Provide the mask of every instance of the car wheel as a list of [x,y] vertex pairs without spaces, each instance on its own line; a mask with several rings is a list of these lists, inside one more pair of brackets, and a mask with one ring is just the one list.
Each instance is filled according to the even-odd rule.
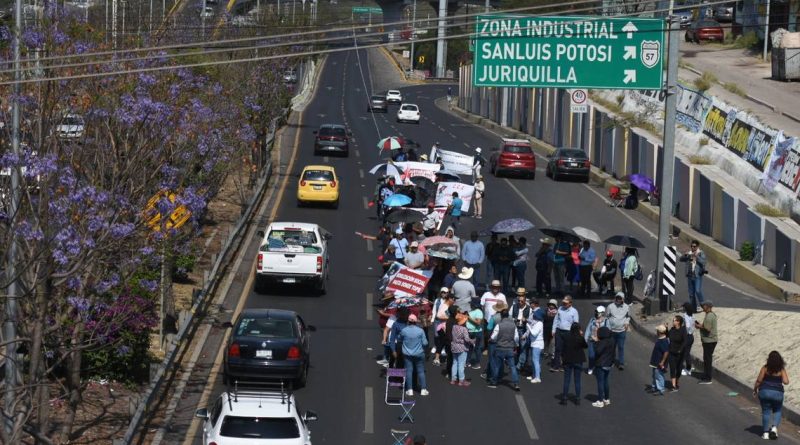
[[300,389],[306,386],[307,382],[308,374],[308,369],[309,365],[307,364],[306,364],[301,375],[301,376],[294,380],[294,388],[292,389]]
[[266,294],[267,292],[267,280],[263,277],[256,275],[254,287],[255,292],[259,294]]
[[558,181],[559,179],[558,170],[556,169],[554,169],[551,176],[554,181]]
[[323,275],[318,281],[315,286],[316,289],[320,295],[325,295],[327,292],[327,285],[325,277]]
[[337,199],[337,200],[333,202],[332,207],[334,209],[338,209],[339,205],[339,199]]
[[297,207],[304,207],[304,202],[298,198],[297,201]]
[[583,179],[582,177],[582,182],[585,183],[589,183],[590,181],[590,175],[587,174]]
[[531,173],[530,174],[529,176],[531,180],[535,180],[536,175],[535,171]]

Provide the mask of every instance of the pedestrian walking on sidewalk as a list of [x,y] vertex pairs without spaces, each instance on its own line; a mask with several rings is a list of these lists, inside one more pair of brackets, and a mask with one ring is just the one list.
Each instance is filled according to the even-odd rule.
[[474,340],[470,338],[466,325],[468,318],[466,314],[456,314],[456,323],[452,326],[450,347],[453,358],[453,362],[450,374],[451,376],[450,381],[451,385],[468,386],[471,384],[465,379],[464,370],[466,364],[467,356],[471,346],[474,345]]
[[789,384],[788,374],[785,368],[785,363],[781,355],[776,351],[771,351],[768,356],[766,364],[761,368],[754,386],[753,395],[759,398],[762,410],[762,429],[763,433],[762,438],[775,440],[778,436],[777,429],[780,424],[782,415],[782,408],[784,396],[784,386]]
[[673,318],[672,326],[668,332],[669,346],[669,355],[668,360],[671,383],[671,392],[677,392],[679,388],[679,380],[681,375],[682,365],[684,357],[684,350],[686,346],[688,334],[684,325],[684,319],[682,315],[678,315]]
[[562,358],[565,340],[569,333],[572,325],[580,322],[578,311],[572,305],[572,300],[571,296],[567,295],[562,299],[562,304],[558,309],[553,323],[552,332],[555,338],[555,350],[550,372],[562,371]]
[[611,404],[610,399],[609,379],[614,357],[614,344],[611,335],[611,331],[608,327],[604,326],[598,329],[597,334],[597,339],[595,343],[595,364],[594,373],[597,381],[598,393],[598,400],[592,404],[595,407],[601,408]]
[[686,263],[686,273],[688,285],[688,292],[691,303],[698,307],[703,305],[704,298],[702,290],[702,284],[703,276],[707,273],[706,264],[706,258],[705,253],[699,248],[699,241],[693,240],[690,245],[690,250],[680,257],[680,261]]
[[712,384],[713,362],[713,354],[718,342],[717,315],[713,311],[713,304],[711,300],[707,300],[702,303],[702,308],[705,315],[703,321],[695,321],[695,327],[700,330],[701,343],[703,350],[704,372],[699,384]]
[[608,326],[611,331],[616,351],[616,364],[619,370],[624,370],[625,362],[625,345],[626,337],[630,324],[630,317],[629,306],[623,301],[624,293],[619,291],[615,296],[614,302],[606,307],[606,315],[608,322]]
[[683,313],[684,320],[684,325],[687,331],[687,340],[686,345],[684,348],[684,358],[683,356],[684,368],[682,371],[682,375],[687,376],[691,376],[693,366],[692,362],[691,351],[694,341],[695,321],[694,316],[695,312],[695,308],[692,303],[687,302],[683,304],[684,314]]
[[424,331],[417,325],[418,319],[416,315],[410,314],[408,317],[408,324],[400,333],[398,342],[402,344],[402,353],[405,358],[406,379],[405,384],[406,393],[409,397],[414,395],[412,384],[413,376],[416,371],[417,381],[420,388],[420,394],[426,397],[429,393],[427,389],[424,366],[425,358],[424,351],[428,344]]
[[667,362],[669,354],[669,341],[666,335],[667,329],[665,325],[659,325],[656,330],[657,336],[652,352],[649,365],[652,369],[652,385],[650,389],[653,395],[664,395],[665,387],[664,375],[666,370]]
[[583,364],[586,360],[585,351],[587,345],[580,327],[579,323],[576,322],[571,325],[569,332],[564,339],[564,350],[563,354],[564,368],[563,390],[560,404],[566,405],[570,386],[570,380],[574,378],[574,383],[575,395],[574,402],[576,406],[580,406],[581,388],[581,375],[583,371]]

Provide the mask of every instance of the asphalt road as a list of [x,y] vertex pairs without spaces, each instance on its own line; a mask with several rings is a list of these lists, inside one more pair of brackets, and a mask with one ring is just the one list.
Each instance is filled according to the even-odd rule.
[[[757,406],[748,399],[727,397],[728,389],[720,385],[698,386],[693,378],[684,378],[681,391],[658,399],[643,392],[650,379],[649,359],[651,344],[638,334],[629,334],[626,352],[627,369],[611,371],[611,407],[599,409],[590,406],[597,389],[593,377],[583,375],[583,405],[558,406],[562,374],[544,373],[542,385],[523,382],[521,394],[506,387],[488,389],[474,370],[466,370],[474,385],[468,388],[451,387],[439,374],[440,368],[427,366],[430,397],[417,396],[418,404],[414,409],[415,425],[399,425],[400,408],[383,404],[384,381],[375,360],[381,349],[377,319],[372,311],[374,283],[378,276],[377,250],[370,250],[370,244],[353,235],[354,231],[371,232],[377,228],[373,210],[365,208],[376,181],[366,171],[379,160],[374,144],[381,136],[402,135],[419,141],[426,147],[439,140],[445,148],[470,153],[475,146],[493,147],[498,137],[469,125],[436,107],[432,101],[445,95],[446,85],[405,87],[403,91],[409,101],[419,103],[424,118],[419,125],[394,123],[394,106],[386,116],[365,114],[367,93],[372,81],[364,51],[330,55],[320,78],[317,94],[305,112],[296,160],[276,220],[317,222],[335,235],[331,243],[331,277],[326,296],[316,296],[303,289],[277,288],[268,296],[247,292],[245,307],[287,308],[298,311],[307,322],[318,327],[312,338],[312,367],[307,387],[296,393],[300,408],[317,410],[320,420],[311,425],[314,444],[370,444],[391,443],[390,428],[411,429],[414,434],[425,434],[431,444],[480,444],[501,439],[510,443],[549,442],[562,443],[673,444],[677,443],[740,444],[760,441],[760,419]],[[463,221],[459,235],[466,236],[470,230],[488,227],[498,219],[524,216],[539,226],[547,224],[584,225],[605,236],[621,233],[637,236],[653,250],[656,243],[646,230],[654,231],[648,220],[609,207],[591,188],[579,183],[556,183],[545,177],[542,162],[536,180],[487,178],[487,199],[484,219]],[[342,196],[339,210],[295,207],[296,177],[304,165],[323,162],[334,166],[342,180]],[[313,130],[322,123],[346,123],[356,139],[349,158],[326,158],[313,156]],[[705,291],[721,305],[778,307],[774,304],[760,301],[708,281]],[[584,323],[601,300],[576,302]],[[250,255],[236,272],[243,283],[254,268]],[[223,389],[220,378],[210,382],[213,400]],[[653,268],[656,259],[643,251],[644,269]],[[536,249],[540,234],[531,232],[528,237]],[[215,356],[217,351],[207,344],[206,355]],[[197,432],[194,443],[201,443],[202,432]],[[252,241],[247,248],[254,252],[257,241]],[[782,439],[787,443],[798,443],[795,438]],[[533,283],[533,273],[528,273],[528,283]]]

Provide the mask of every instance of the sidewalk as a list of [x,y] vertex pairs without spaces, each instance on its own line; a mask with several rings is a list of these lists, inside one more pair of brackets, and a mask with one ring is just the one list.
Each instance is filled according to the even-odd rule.
[[[800,82],[785,82],[771,79],[771,63],[761,61],[761,54],[745,49],[720,49],[719,45],[709,44],[700,45],[686,42],[681,42],[681,57],[682,67],[679,71],[679,78],[690,83],[705,72],[713,74],[719,81],[707,92],[743,110],[752,111],[766,124],[774,128],[783,130],[789,135],[800,136]],[[730,91],[723,86],[725,84],[737,87],[745,92],[745,96]]]
[[[792,359],[800,355],[800,311],[758,311],[747,308],[716,308],[720,320],[719,329],[720,342],[715,353],[715,366],[718,380],[733,387],[744,397],[750,396],[754,379],[761,365],[771,350],[779,350],[787,361],[789,375],[800,376],[800,363]],[[727,248],[694,231],[689,225],[673,218],[672,226],[680,230],[680,239],[688,244],[688,240],[699,239],[712,263],[730,275],[732,279],[740,279],[759,289],[773,289],[789,303],[800,303],[800,285],[775,279],[774,274],[764,267],[754,267],[748,262],[739,261],[737,252]],[[449,112],[477,125],[492,130],[499,130],[510,136],[531,140],[535,147],[550,154],[555,148],[533,138],[529,135],[508,127],[502,127],[496,123],[453,106]],[[635,316],[634,327],[643,335],[652,335],[656,325],[669,321],[673,313],[664,313],[653,317]],[[786,388],[786,417],[800,424],[800,388],[796,386]],[[592,171],[592,182],[603,184],[606,189],[619,183],[614,179],[593,166]],[[641,205],[636,209],[655,221],[658,221],[658,209],[647,205]],[[437,105],[444,110],[442,99],[436,101]],[[698,346],[694,351],[696,357],[700,350]]]

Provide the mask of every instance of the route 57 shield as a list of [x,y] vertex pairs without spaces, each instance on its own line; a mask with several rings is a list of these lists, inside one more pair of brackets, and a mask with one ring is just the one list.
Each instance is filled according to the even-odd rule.
[[646,68],[651,68],[657,65],[659,61],[660,57],[660,41],[648,41],[646,40],[641,42],[641,61]]

